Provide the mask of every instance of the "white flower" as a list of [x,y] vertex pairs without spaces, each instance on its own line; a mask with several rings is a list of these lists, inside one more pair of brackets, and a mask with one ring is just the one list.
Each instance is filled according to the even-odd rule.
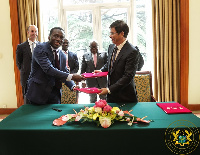
[[124,112],[122,111],[121,111],[117,114],[120,116],[124,116]]
[[69,115],[64,115],[62,118],[63,121],[68,121],[70,119]]
[[96,107],[95,110],[95,112],[100,113],[102,113],[102,108],[100,107]]
[[79,121],[83,116],[83,114],[80,114],[79,116],[78,114],[76,118],[75,121]]
[[111,124],[111,118],[109,117],[101,117],[103,116],[99,117],[99,119],[100,123],[103,128],[108,128]]
[[131,126],[132,126],[132,122],[129,122],[128,125]]

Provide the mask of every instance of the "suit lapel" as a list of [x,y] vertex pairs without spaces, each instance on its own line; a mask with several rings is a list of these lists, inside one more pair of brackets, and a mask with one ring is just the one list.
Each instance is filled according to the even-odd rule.
[[[66,63],[66,56],[60,49],[59,52],[59,57],[60,65],[60,69],[61,71],[65,71]],[[69,54],[69,53],[68,52],[68,54]]]
[[113,70],[114,70],[116,65],[120,59],[123,55],[125,51],[124,48],[124,46],[120,51],[113,65]]
[[127,45],[128,42],[126,42],[120,51],[113,65],[111,72],[112,73],[115,69],[120,59],[126,51]]
[[54,67],[55,67],[55,62],[53,52],[49,43],[47,42],[48,45],[47,46],[48,51],[49,55],[49,58]]
[[[96,69],[99,63],[97,62],[100,62],[101,56],[102,55],[98,52],[97,51],[97,56]],[[92,61],[94,62],[94,60]],[[93,64],[94,64],[95,63],[93,63]]]
[[70,67],[70,64],[74,64],[70,61],[72,61],[72,54],[69,50],[68,53],[68,64]]
[[94,62],[91,51],[88,55],[90,62],[93,67],[96,67],[94,66]]
[[31,58],[32,58],[32,54],[28,40],[26,42],[26,52],[27,50],[30,57]]

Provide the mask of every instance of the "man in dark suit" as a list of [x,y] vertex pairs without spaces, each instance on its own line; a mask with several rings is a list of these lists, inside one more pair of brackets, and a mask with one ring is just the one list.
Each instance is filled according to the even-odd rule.
[[[91,73],[95,70],[99,70],[100,69],[106,64],[107,60],[107,53],[105,52],[99,52],[98,49],[98,45],[96,41],[92,41],[90,44],[90,52],[85,53],[83,56],[82,61],[81,74],[86,72],[87,73]],[[106,77],[102,77],[100,78],[88,78],[86,79],[86,83],[88,87],[94,87],[99,88],[106,87],[107,83],[107,79]],[[90,94],[90,101],[91,103],[95,103],[97,100],[97,94]],[[106,97],[106,95],[99,95],[100,99],[105,99]],[[85,87],[84,83],[83,82],[82,86]]]
[[34,25],[30,25],[27,30],[28,40],[22,43],[17,46],[16,55],[16,62],[18,69],[19,67],[20,73],[20,80],[22,88],[22,92],[23,96],[24,97],[26,89],[27,82],[31,69],[32,53],[34,48],[38,42],[36,41],[38,34],[38,28]]
[[[109,46],[108,51],[108,62],[101,69],[101,71],[108,71],[108,86],[109,87],[100,89],[102,92],[98,95],[107,94],[107,102],[112,103],[129,103],[138,102],[136,92],[134,80],[133,81],[137,68],[138,68],[139,58],[139,51],[132,45],[126,39],[129,31],[129,27],[128,26],[125,22],[121,20],[117,20],[110,25],[110,37],[113,43]],[[94,71],[97,72],[99,71]]]
[[85,79],[85,78],[79,75],[71,74],[69,74],[69,72],[66,66],[66,57],[64,53],[59,49],[58,48],[62,45],[65,34],[63,29],[59,27],[55,27],[50,30],[49,38],[48,36],[49,42],[45,42],[37,45],[35,49],[34,48],[32,63],[30,76],[28,80],[28,87],[26,95],[27,98],[30,102],[30,104],[59,104],[61,99],[61,90],[62,82],[66,83],[70,89],[74,89],[73,88],[75,84],[72,80],[77,81],[81,81]]
[[76,73],[78,72],[79,68],[79,64],[77,54],[74,53],[68,50],[69,45],[69,41],[66,39],[64,39],[62,47],[63,52],[67,55],[66,56],[67,62],[66,63],[67,67],[69,70],[71,74]]

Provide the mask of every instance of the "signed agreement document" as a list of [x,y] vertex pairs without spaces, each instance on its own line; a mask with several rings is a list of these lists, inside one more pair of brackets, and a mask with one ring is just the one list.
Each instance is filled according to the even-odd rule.
[[180,104],[178,103],[156,103],[165,113],[170,114],[186,113],[192,113],[192,111],[191,111]]

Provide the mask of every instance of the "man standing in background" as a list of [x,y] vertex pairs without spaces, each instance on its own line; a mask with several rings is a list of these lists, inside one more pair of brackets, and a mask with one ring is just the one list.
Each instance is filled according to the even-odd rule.
[[69,41],[65,38],[63,42],[62,49],[63,51],[66,55],[66,65],[69,70],[71,74],[76,73],[78,72],[79,68],[79,64],[77,54],[74,53],[68,50],[69,45]]
[[20,71],[20,82],[21,82],[23,98],[26,92],[27,81],[31,70],[31,65],[33,49],[35,48],[38,42],[36,41],[38,34],[38,28],[34,25],[30,25],[27,30],[28,40],[22,43],[17,46],[16,55],[16,62],[17,66]]
[[[92,41],[90,44],[90,52],[85,53],[83,56],[82,61],[81,74],[85,73],[91,73],[95,70],[98,70],[102,68],[107,62],[107,52],[99,52],[98,49],[98,45],[96,41]],[[98,78],[87,78],[86,81],[87,86],[90,87],[102,88],[106,87],[107,83],[107,78],[105,77],[102,77]],[[97,100],[97,94],[89,94],[90,96],[90,103],[95,103]],[[99,95],[100,99],[105,99],[106,97],[106,95]],[[82,87],[85,87],[85,83],[82,83]]]

